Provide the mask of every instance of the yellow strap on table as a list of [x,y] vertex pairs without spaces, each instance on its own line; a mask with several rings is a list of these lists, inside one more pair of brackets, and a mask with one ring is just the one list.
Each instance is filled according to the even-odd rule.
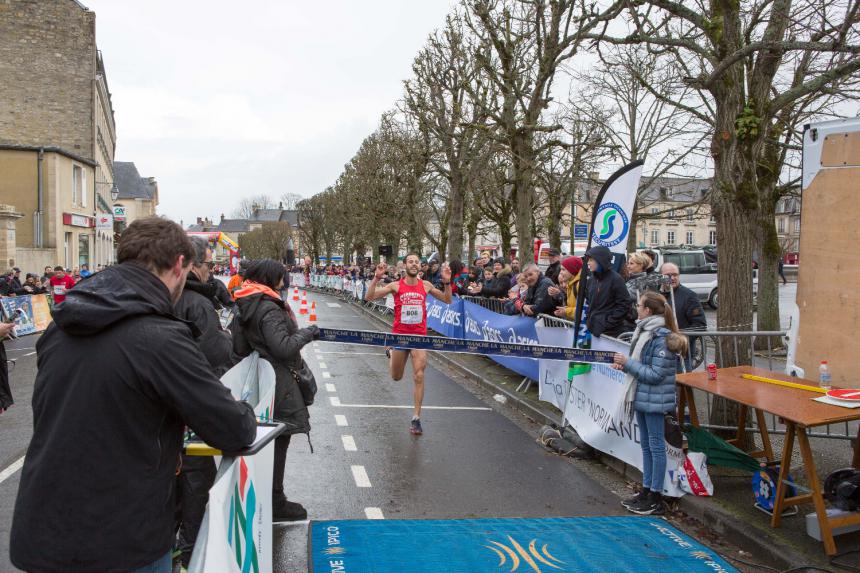
[[184,451],[185,455],[194,456],[215,456],[222,455],[222,451],[203,443],[190,443],[184,447]]
[[741,374],[742,378],[776,385],[804,390],[817,393],[826,394],[827,391],[821,388],[775,379],[768,378],[749,374]]

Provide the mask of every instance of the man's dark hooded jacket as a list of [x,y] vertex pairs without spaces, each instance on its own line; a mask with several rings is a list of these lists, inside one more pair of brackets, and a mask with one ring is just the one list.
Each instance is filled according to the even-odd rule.
[[604,335],[616,337],[623,333],[634,329],[629,317],[632,304],[624,279],[611,268],[612,255],[608,248],[601,245],[588,250],[586,254],[598,263],[599,269],[591,274],[587,283],[586,297],[588,301],[586,324],[591,334],[598,337]]
[[544,314],[552,314],[556,306],[556,302],[547,290],[555,285],[551,280],[542,274],[539,274],[539,278],[534,286],[530,286],[522,297],[523,305],[533,305],[533,315]]
[[182,294],[175,306],[175,311],[177,316],[196,325],[201,333],[197,340],[202,352],[211,366],[213,373],[219,377],[229,370],[238,360],[233,351],[233,343],[230,334],[223,330],[220,325],[220,320],[216,312],[213,299],[217,296],[217,288],[212,282],[202,283],[191,271],[187,278],[186,284]]
[[190,325],[174,316],[168,288],[143,267],[127,262],[99,272],[70,290],[64,303],[54,308],[53,322],[37,343],[38,368],[33,397],[34,430],[22,472],[12,527],[10,549],[12,563],[23,570],[45,572],[116,572],[132,570],[151,563],[165,555],[173,546],[175,474],[186,424],[210,445],[223,450],[238,450],[254,441],[256,422],[251,406],[236,401],[216,377],[195,343]]
[[258,351],[261,357],[270,362],[276,374],[275,419],[287,425],[286,435],[310,432],[309,413],[291,370],[300,370],[302,366],[301,349],[313,339],[316,327],[299,328],[290,308],[281,300],[260,292],[252,292],[253,287],[246,286],[236,292],[239,328],[232,327],[234,350],[239,356],[246,356],[254,350]]

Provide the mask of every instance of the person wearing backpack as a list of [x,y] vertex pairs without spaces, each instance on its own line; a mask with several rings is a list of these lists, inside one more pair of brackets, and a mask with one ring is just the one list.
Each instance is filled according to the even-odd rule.
[[664,422],[665,414],[675,410],[675,377],[680,365],[680,355],[685,355],[687,348],[687,338],[679,332],[671,306],[661,294],[646,291],[639,299],[637,306],[638,320],[631,342],[629,356],[619,353],[615,353],[613,368],[626,372],[624,410],[622,416],[628,420],[634,415],[638,426],[643,459],[643,489],[635,496],[621,502],[630,512],[642,515],[661,515],[665,510],[662,495],[667,462]]

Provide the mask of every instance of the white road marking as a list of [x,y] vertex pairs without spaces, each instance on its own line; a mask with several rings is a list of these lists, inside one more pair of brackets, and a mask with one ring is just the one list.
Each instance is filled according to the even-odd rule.
[[331,392],[336,392],[336,387],[335,385],[330,383],[325,383],[326,391]]
[[[394,405],[372,404],[342,404],[338,399],[337,404],[331,403],[334,405],[342,407],[361,408],[397,409],[413,409],[414,405]],[[492,411],[492,409],[487,407],[467,407],[445,406],[422,406],[422,409],[435,410],[468,411]]]
[[344,427],[348,426],[348,424],[346,416],[342,415],[335,415],[335,419],[337,427],[338,426]]
[[353,436],[349,435],[342,435],[341,437],[343,445],[345,451],[357,451],[357,449]]
[[358,465],[352,465],[351,468],[354,479],[358,488],[371,488],[372,486],[364,466]]
[[0,473],[0,483],[2,483],[23,467],[25,457],[23,456],[17,460],[10,465],[1,472]]
[[339,397],[335,396],[331,396],[330,399],[330,404],[333,406],[341,406],[340,400]]
[[34,355],[37,353],[34,351],[32,352],[30,352],[24,355],[25,357]]
[[323,378],[328,379],[332,378],[331,377],[331,374],[327,371],[323,371],[322,374]]
[[333,308],[339,308],[342,306],[338,303],[335,303],[330,302],[326,303],[328,307]]
[[323,362],[319,362],[318,364],[321,369],[327,369],[327,365]]
[[307,526],[310,521],[308,520],[304,520],[300,521],[296,521],[280,522],[273,523],[273,527],[291,527],[301,525]]
[[369,507],[365,508],[366,519],[377,520],[381,520],[385,519],[381,509],[376,507]]

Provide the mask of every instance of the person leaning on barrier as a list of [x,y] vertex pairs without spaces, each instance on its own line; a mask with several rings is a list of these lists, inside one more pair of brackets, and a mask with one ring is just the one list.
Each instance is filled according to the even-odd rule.
[[195,327],[175,316],[173,305],[181,295],[194,253],[190,241],[180,226],[166,219],[155,217],[135,220],[124,232],[117,248],[118,262],[68,291],[64,302],[54,307],[53,322],[36,344],[39,366],[33,393],[33,435],[26,454],[12,522],[10,560],[23,571],[55,572],[169,571],[174,536],[175,480],[186,425],[214,448],[234,452],[251,444],[256,436],[256,419],[250,405],[236,401],[213,373],[195,341]]
[[469,290],[469,294],[476,296],[482,296],[488,298],[502,298],[506,297],[510,288],[510,277],[511,269],[503,258],[499,257],[493,262],[492,277],[490,280],[485,279],[483,284],[477,284]]
[[554,283],[543,275],[537,265],[533,263],[529,263],[524,266],[522,272],[525,277],[525,282],[528,287],[522,298],[521,312],[527,316],[536,316],[539,314],[552,314],[556,305],[555,301],[548,291]]
[[598,337],[605,335],[616,337],[621,334],[633,330],[633,323],[630,319],[630,311],[632,303],[624,281],[619,274],[612,269],[612,254],[606,246],[594,246],[585,253],[589,257],[587,263],[591,274],[586,285],[586,298],[589,305],[586,320],[587,328],[592,335]]
[[[582,266],[582,260],[580,257],[572,256],[564,259],[561,264],[562,266],[559,276],[560,287],[553,287],[548,290],[549,294],[557,297],[556,290],[563,296],[563,303],[554,310],[555,316],[570,320],[575,320],[576,306],[579,293]],[[563,287],[564,291],[560,291]]]
[[551,247],[548,251],[548,255],[549,265],[544,274],[545,277],[551,280],[554,284],[559,285],[559,276],[561,269],[561,254],[559,250]]
[[[199,237],[192,237],[191,241],[194,251],[191,268],[181,295],[175,306],[176,315],[196,326],[200,333],[196,340],[199,347],[206,359],[213,375],[220,378],[237,361],[232,349],[232,337],[221,326],[215,307],[215,299],[218,287],[210,281],[212,251],[207,241]],[[187,569],[208,500],[208,492],[214,483],[216,475],[214,459],[208,456],[183,456],[177,482],[177,494],[179,506],[179,530],[176,548],[180,553],[179,561]]]

